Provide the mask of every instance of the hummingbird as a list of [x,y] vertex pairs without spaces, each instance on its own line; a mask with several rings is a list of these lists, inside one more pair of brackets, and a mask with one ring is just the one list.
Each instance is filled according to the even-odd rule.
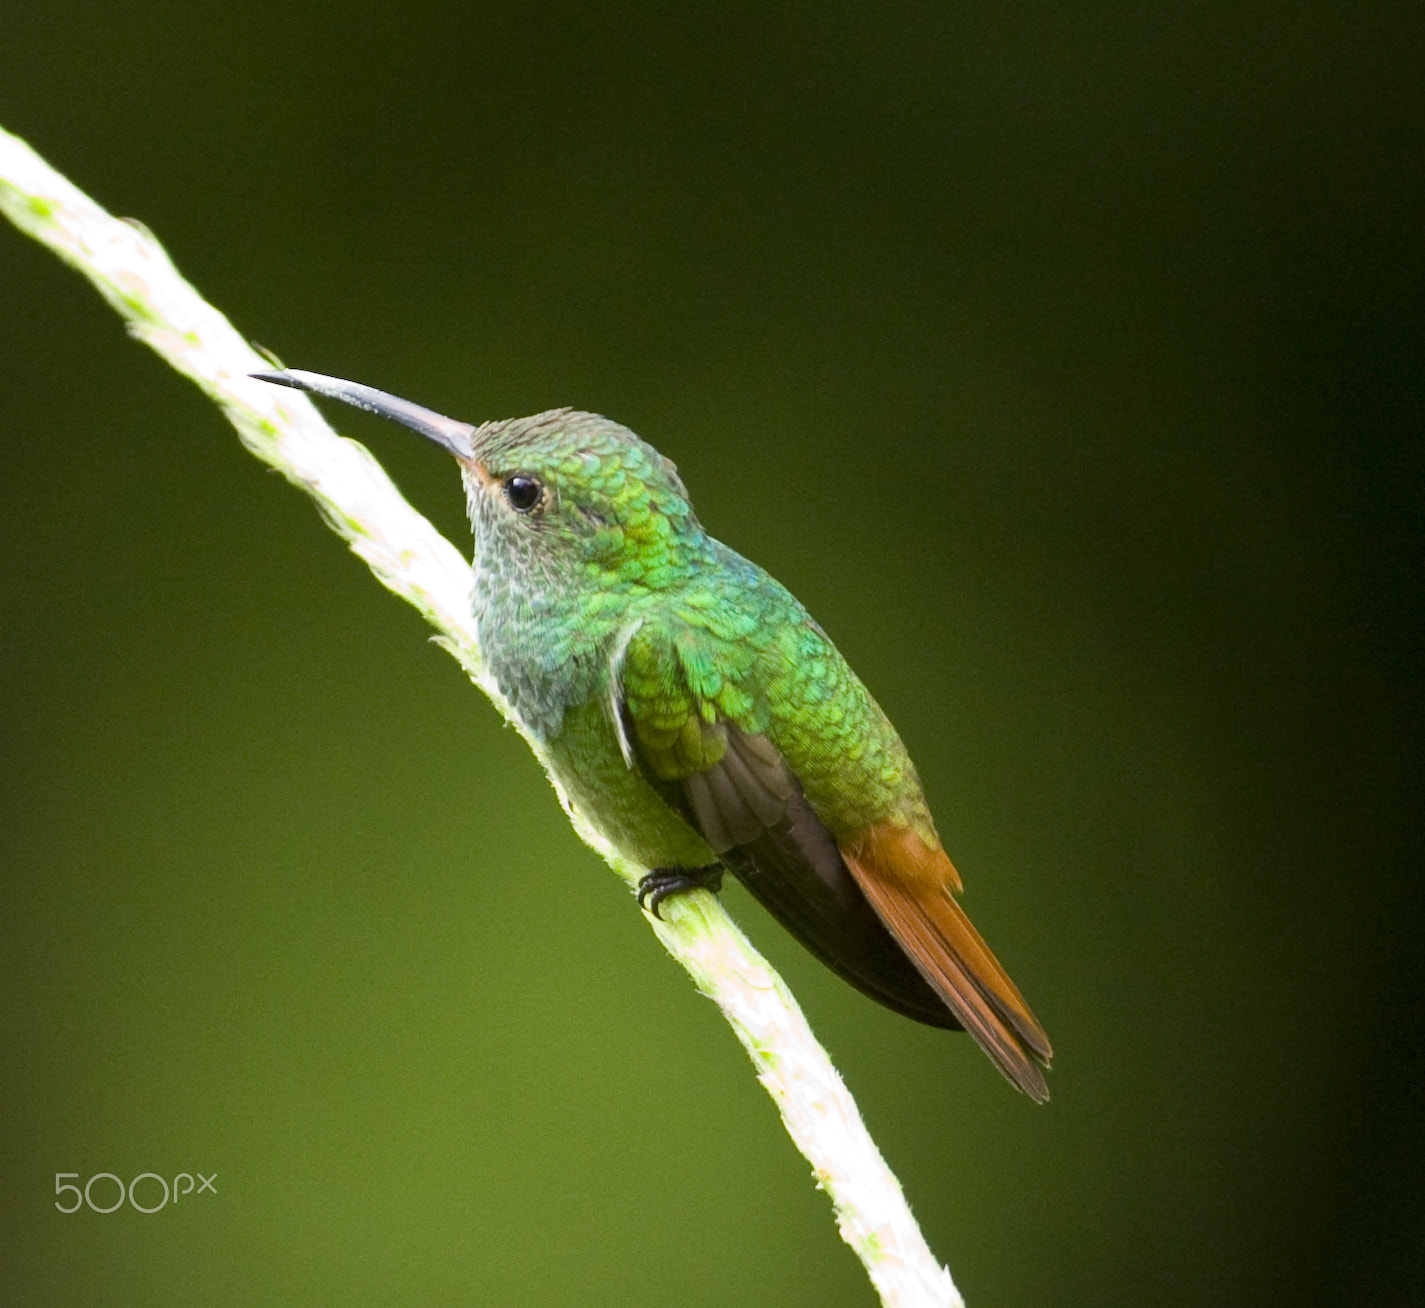
[[259,379],[335,399],[403,424],[445,448],[460,465],[474,537],[473,614],[485,665],[525,731],[540,744],[570,805],[624,855],[648,871],[636,887],[639,906],[657,916],[668,897],[696,888],[718,891],[726,870],[828,968],[883,1006],[933,1027],[966,1030],[1010,1082],[1038,1103],[1049,1098],[1044,1074],[1053,1053],[1046,1033],[956,900],[962,882],[942,847],[915,767],[896,729],[816,621],[781,584],[702,529],[674,463],[625,427],[600,415],[563,408],[513,420],[466,424],[372,387],[304,371],[253,373]]

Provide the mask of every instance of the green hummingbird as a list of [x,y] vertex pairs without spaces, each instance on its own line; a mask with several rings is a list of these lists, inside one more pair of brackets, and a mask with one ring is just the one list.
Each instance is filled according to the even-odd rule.
[[954,898],[962,883],[940,843],[916,770],[895,728],[827,636],[797,600],[767,573],[703,531],[674,464],[616,421],[567,408],[506,421],[465,424],[371,387],[291,369],[253,376],[345,402],[406,425],[445,448],[460,464],[474,536],[474,618],[487,668],[527,732],[540,742],[571,805],[619,851],[649,871],[638,886],[638,903],[656,916],[667,897],[697,886],[716,891],[727,869],[796,937],[837,974],[886,1007],[934,1027],[967,1030],[1009,1081],[1036,1101],[1046,1101],[1051,1044],[1040,1024]]

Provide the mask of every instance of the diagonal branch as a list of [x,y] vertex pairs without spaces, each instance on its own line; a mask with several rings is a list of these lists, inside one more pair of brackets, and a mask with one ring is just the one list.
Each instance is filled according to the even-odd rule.
[[[307,398],[248,378],[269,365],[179,274],[159,243],[141,225],[113,217],[54,170],[23,142],[0,129],[0,208],[13,223],[84,274],[125,320],[129,331],[193,381],[224,411],[247,448],[309,494],[326,520],[385,586],[415,606],[437,630],[440,641],[511,722],[513,716],[484,670],[471,616],[472,573],[456,549],[406,503],[374,458],[362,446],[334,434]],[[721,1010],[742,1042],[794,1141],[833,1203],[841,1236],[857,1252],[885,1305],[957,1308],[962,1302],[948,1271],[935,1260],[846,1088],[783,982],[738,930],[712,895],[698,891],[669,900],[665,921],[647,919],[666,947]],[[571,812],[578,833],[632,886],[646,870],[628,863]]]

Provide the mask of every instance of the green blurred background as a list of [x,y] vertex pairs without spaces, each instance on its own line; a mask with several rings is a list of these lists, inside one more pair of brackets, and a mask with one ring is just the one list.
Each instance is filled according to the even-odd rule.
[[[620,418],[679,461],[706,525],[787,583],[827,627],[911,744],[976,919],[1055,1037],[1054,1101],[1041,1111],[1012,1093],[972,1045],[884,1013],[808,960],[734,887],[730,908],[787,974],[970,1304],[1418,1304],[1423,1280],[1419,791],[1416,761],[1421,365],[1421,25],[1418,5],[880,3],[875,5],[62,5],[10,0],[0,21],[0,118],[114,212],[141,218],[237,326],[294,365],[361,379],[472,420],[575,404]],[[81,279],[6,227],[0,234],[4,740],[0,1300],[8,1304],[870,1304],[872,1293],[731,1035],[660,949],[616,879],[575,839],[524,746],[289,487],[250,458],[198,392],[135,344]],[[54,1174],[216,1172],[216,1190],[153,1214],[57,1213]],[[401,429],[335,412],[462,550],[467,540],[455,470]]]

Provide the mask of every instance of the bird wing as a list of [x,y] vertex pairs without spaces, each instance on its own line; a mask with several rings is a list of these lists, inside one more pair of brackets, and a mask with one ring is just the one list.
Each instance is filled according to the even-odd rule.
[[829,829],[812,807],[785,757],[765,734],[769,708],[751,687],[756,654],[749,642],[725,643],[696,622],[678,619],[644,623],[626,644],[619,668],[620,723],[630,760],[704,838],[721,860],[783,926],[838,975],[884,1005],[924,1023],[958,1030],[960,1023],[914,967],[856,883]]
[[1048,1095],[1037,1061],[1047,1064],[1052,1052],[1046,1034],[950,892],[960,881],[939,844],[932,847],[910,827],[889,821],[867,824],[838,841],[811,804],[788,759],[767,734],[775,716],[758,687],[770,681],[756,661],[765,655],[765,642],[730,638],[701,621],[702,614],[680,614],[642,623],[625,645],[619,669],[620,723],[630,756],[676,810],[680,811],[737,877],[790,932],[841,977],[889,1008],[931,1025],[966,1029],[1012,1083],[1040,1102]]

